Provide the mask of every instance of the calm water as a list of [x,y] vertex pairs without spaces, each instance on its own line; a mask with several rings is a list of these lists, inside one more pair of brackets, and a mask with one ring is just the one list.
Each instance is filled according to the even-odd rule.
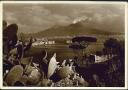
[[[69,45],[48,45],[46,46],[39,46],[35,48],[39,49],[43,49],[41,50],[45,49],[48,53],[53,53],[54,51],[57,55],[57,61],[61,61],[65,59],[69,59],[72,58],[77,55],[81,56],[83,51],[81,50],[74,50],[69,48]],[[89,45],[85,50],[84,48],[84,53],[88,54],[95,53],[97,51],[101,51],[103,48],[104,47],[103,44],[93,44]]]

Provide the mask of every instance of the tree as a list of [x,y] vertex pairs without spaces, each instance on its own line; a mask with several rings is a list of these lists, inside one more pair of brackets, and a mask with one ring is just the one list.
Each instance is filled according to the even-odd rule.
[[[114,57],[111,59],[111,64],[109,64],[110,69],[109,70],[111,73],[108,74],[108,77],[112,77],[108,79],[112,79],[110,80],[111,84],[113,84],[118,85],[116,84],[121,83],[121,80],[118,79],[120,78],[124,79],[124,69],[125,71],[124,66],[125,65],[124,62],[125,58],[124,57],[124,53],[125,55],[124,50],[125,50],[124,45],[124,41],[118,41],[117,39],[111,38],[107,40],[106,40],[104,44],[105,49],[108,49],[109,50],[109,54],[114,54],[118,55]],[[113,83],[113,81],[117,81],[119,83],[115,84],[117,83]],[[117,75],[120,74],[119,76]],[[115,67],[115,71],[114,69]],[[112,69],[112,73],[111,71]]]
[[105,41],[104,46],[104,47],[109,50],[106,51],[109,51],[109,54],[119,54],[119,52],[120,44],[118,40],[113,38],[109,38],[109,39]]
[[68,47],[71,48],[75,51],[82,51],[82,55],[81,53],[80,55],[84,56],[84,51],[88,46],[90,43],[91,42],[96,42],[98,40],[94,37],[88,36],[79,36],[72,38],[72,44]]
[[18,38],[17,36],[18,26],[17,24],[11,24],[9,25],[5,28],[3,32],[3,38],[5,43],[6,41],[7,51],[8,52],[13,48],[14,48],[17,42]]

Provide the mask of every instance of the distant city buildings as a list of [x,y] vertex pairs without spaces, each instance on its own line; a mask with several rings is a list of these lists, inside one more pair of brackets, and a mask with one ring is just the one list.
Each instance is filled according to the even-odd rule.
[[95,57],[95,63],[98,63],[106,61],[111,59],[117,55],[112,54],[112,55],[107,54],[109,55],[104,55],[100,56],[94,55]]
[[49,44],[52,45],[50,44],[55,44],[55,41],[37,41],[33,43],[32,46],[44,45],[47,44],[45,45]]
[[[72,43],[71,39],[74,37],[77,37],[75,36],[53,36],[55,37],[50,37],[36,38],[36,41],[31,45],[33,46],[44,45],[48,45],[59,44],[63,43],[64,44],[71,44]],[[108,38],[112,37],[110,38],[115,38],[120,41],[123,40],[124,40],[124,36],[122,35],[110,35],[106,36],[102,35],[97,35],[99,36],[91,35],[97,37],[98,41],[96,43],[92,43],[98,45],[104,44],[102,43],[105,42]],[[60,40],[59,42],[57,41]],[[105,39],[102,39],[103,38]]]

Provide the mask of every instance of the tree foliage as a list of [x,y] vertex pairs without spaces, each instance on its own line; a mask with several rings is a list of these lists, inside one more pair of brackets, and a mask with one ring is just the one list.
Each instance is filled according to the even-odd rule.
[[106,40],[104,44],[105,47],[108,48],[118,48],[119,47],[119,43],[117,39],[111,38],[107,40]]

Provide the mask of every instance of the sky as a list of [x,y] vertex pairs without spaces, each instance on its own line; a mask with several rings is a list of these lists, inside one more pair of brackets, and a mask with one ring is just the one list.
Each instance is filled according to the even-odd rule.
[[87,19],[92,26],[92,27],[97,28],[103,30],[117,32],[124,32],[124,14],[125,16],[124,9],[124,4],[83,4],[85,3],[81,4],[66,4],[63,3],[59,4],[43,4],[31,3],[27,4],[21,3],[14,4],[16,3],[5,3],[3,6],[3,19],[7,21],[8,25],[14,23],[18,24],[19,29],[18,32],[29,33],[34,33],[45,30],[52,27],[57,26],[66,26],[70,24],[79,22]]

